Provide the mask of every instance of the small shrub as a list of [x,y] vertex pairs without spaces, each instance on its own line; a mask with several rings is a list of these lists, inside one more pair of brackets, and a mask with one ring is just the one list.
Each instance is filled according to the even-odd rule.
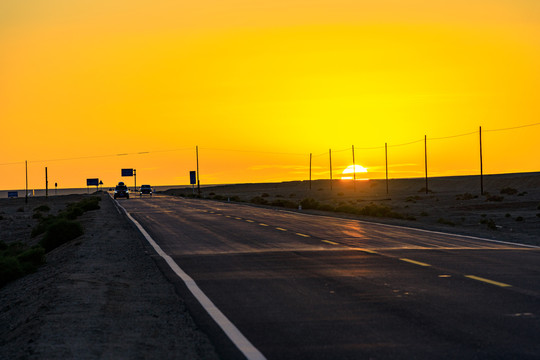
[[32,217],[34,219],[40,219],[44,216],[39,212],[37,212],[33,214]]
[[239,202],[241,202],[242,201],[240,197],[238,196],[232,196],[231,198],[230,196],[230,201]]
[[269,194],[267,193],[262,193],[264,194],[261,194],[261,197],[265,198],[263,197],[269,197]]
[[516,217],[515,221],[522,222],[520,221],[524,221],[524,218],[521,216],[517,216],[519,217]]
[[318,208],[319,210],[328,211],[335,211],[336,209],[332,205],[326,204],[319,204]]
[[275,197],[278,198],[283,198],[284,196],[280,194],[276,194]]
[[342,192],[338,192],[337,195],[340,196],[344,196],[344,193]]
[[24,207],[20,207],[15,211],[20,212],[24,212]]
[[43,205],[36,207],[34,210],[34,212],[46,212],[50,211],[50,207],[47,205]]
[[456,200],[460,201],[467,200],[471,200],[479,197],[478,196],[469,193],[465,193],[463,194],[456,195]]
[[221,195],[215,195],[213,198],[216,200],[226,200],[226,197],[225,197]]
[[513,195],[517,194],[518,192],[518,190],[510,187],[507,187],[500,190],[500,194]]
[[322,188],[318,188],[317,191],[324,191],[324,189]]
[[304,198],[300,203],[303,209],[318,209],[320,205],[319,202],[311,198]]
[[[296,195],[295,193],[291,193],[290,195],[289,193],[289,198],[293,198],[297,196]],[[540,205],[539,208],[540,210]]]
[[486,197],[486,201],[500,202],[504,200],[504,197],[495,195],[490,195]]
[[523,192],[522,192],[516,195],[519,196],[523,196],[528,194],[529,193],[525,191]]
[[250,202],[255,204],[259,204],[263,205],[268,204],[268,201],[265,199],[259,196],[258,196],[251,199]]
[[420,216],[425,216],[423,217],[428,216],[430,215],[426,212],[424,211],[423,211],[420,213]]
[[416,203],[416,201],[421,199],[421,197],[419,196],[411,196],[407,197],[405,201],[407,202],[411,202]]
[[213,196],[216,194],[214,192],[210,192],[209,195],[209,196]]
[[511,216],[511,214],[507,213],[505,215],[506,218],[510,218]]
[[0,220],[3,220],[4,218],[1,214],[0,216]]
[[37,246],[27,250],[23,252],[17,256],[17,260],[20,262],[22,270],[24,274],[35,272],[39,266],[45,263],[45,251],[41,246]]
[[40,242],[40,246],[41,244],[47,253],[59,246],[83,234],[83,230],[81,224],[77,222],[62,218],[60,218],[48,227],[43,238]]
[[[425,193],[426,191],[426,187],[423,187],[419,189],[418,192],[421,193]],[[433,193],[433,191],[428,189],[427,192],[429,193]]]
[[8,256],[0,257],[0,287],[4,286],[5,284],[18,278],[23,275],[23,271],[20,263],[16,257]]
[[492,219],[483,219],[479,222],[482,224],[485,224],[489,229],[493,230],[497,230],[497,227],[495,223]]
[[540,218],[540,213],[537,213],[536,216]]
[[451,226],[455,226],[456,224],[453,222],[449,220],[443,218],[439,218],[437,221],[438,223]]
[[295,202],[288,200],[280,199],[276,199],[271,202],[270,205],[275,206],[289,208],[297,208],[298,206],[299,205]]

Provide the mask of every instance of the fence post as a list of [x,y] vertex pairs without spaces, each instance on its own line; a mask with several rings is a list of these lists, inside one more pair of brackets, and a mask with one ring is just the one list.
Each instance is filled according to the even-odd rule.
[[332,158],[331,149],[329,149],[329,155],[330,171],[330,189],[332,192],[333,186],[332,169]]
[[482,129],[480,125],[479,130],[479,135],[480,155],[480,179],[481,193],[482,197],[484,195],[483,176],[483,164],[482,145]]

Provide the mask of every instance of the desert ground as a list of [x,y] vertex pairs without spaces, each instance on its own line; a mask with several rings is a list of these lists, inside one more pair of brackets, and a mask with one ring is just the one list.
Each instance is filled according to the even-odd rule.
[[[159,270],[153,259],[153,255],[138,232],[116,209],[109,195],[101,194],[100,210],[89,211],[79,218],[85,230],[83,235],[59,247],[47,254],[46,263],[36,272],[9,283],[0,289],[0,359],[153,359],[157,358],[194,359],[216,359],[217,355],[205,334],[199,331],[173,287]],[[30,198],[28,204],[22,199],[0,199],[0,240],[9,243],[19,241],[34,245],[41,237],[31,238],[31,230],[38,222],[33,217],[35,208],[46,204],[51,208],[50,213],[56,213],[86,195],[69,195],[65,196]]]
[[[87,212],[79,219],[85,230],[84,235],[63,245],[47,254],[46,263],[34,273],[9,283],[0,289],[0,359],[49,359],[142,358],[213,359],[218,357],[205,334],[200,331],[173,288],[154,261],[154,254],[137,231],[116,208],[111,198],[106,193],[99,193],[101,209]],[[484,176],[484,195],[480,195],[480,177],[450,177],[429,179],[427,195],[424,179],[389,180],[387,193],[385,180],[356,181],[334,181],[330,190],[330,182],[325,180],[276,183],[215,186],[201,188],[203,201],[230,201],[257,206],[271,206],[275,203],[294,205],[286,210],[354,218],[535,245],[540,245],[540,173]],[[0,240],[8,244],[19,241],[34,246],[41,237],[31,238],[31,230],[39,221],[32,216],[40,205],[48,205],[53,214],[88,195],[68,195],[30,198],[27,205],[23,199],[0,199]],[[361,208],[371,204],[390,208],[398,217],[375,217],[327,210],[345,206]],[[193,196],[193,188],[179,188],[166,191],[170,195]],[[306,199],[312,199],[311,204],[318,203],[319,209],[298,209],[297,205]]]

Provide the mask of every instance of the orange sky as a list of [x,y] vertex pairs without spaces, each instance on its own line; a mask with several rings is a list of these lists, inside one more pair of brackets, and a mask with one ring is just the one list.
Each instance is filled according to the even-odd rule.
[[[309,154],[313,153],[313,178],[329,178],[328,149],[333,149],[334,177],[352,163],[351,145],[356,145],[356,163],[366,167],[371,178],[384,177],[384,143],[388,143],[389,177],[424,176],[423,142],[400,146],[395,145],[427,139],[489,130],[539,123],[540,115],[540,2],[533,0],[378,0],[272,0],[131,1],[98,0],[3,0],[0,4],[0,112],[2,140],[0,144],[0,189],[24,188],[24,161],[29,160],[29,188],[44,188],[44,167],[48,166],[49,182],[58,182],[60,187],[85,187],[85,178],[98,177],[109,187],[121,179],[120,168],[137,168],[139,184],[186,184],[190,170],[195,170],[195,146],[199,146],[201,183],[278,181],[308,178]],[[484,133],[484,173],[540,171],[538,151],[539,125],[511,130]],[[427,141],[430,176],[472,174],[479,172],[478,133],[455,138]]]

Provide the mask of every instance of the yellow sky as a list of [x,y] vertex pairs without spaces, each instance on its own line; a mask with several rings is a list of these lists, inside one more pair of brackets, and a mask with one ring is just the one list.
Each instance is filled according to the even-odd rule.
[[[308,178],[309,154],[313,152],[313,178],[329,178],[328,149],[333,148],[334,176],[352,163],[351,145],[356,145],[356,163],[366,167],[371,177],[384,177],[384,146],[387,142],[390,177],[424,176],[424,142],[394,146],[419,140],[476,132],[479,126],[488,131],[540,122],[540,2],[533,0],[378,0],[273,0],[131,1],[97,0],[3,0],[0,4],[0,112],[2,140],[0,144],[0,189],[24,188],[24,161],[29,160],[29,187],[44,188],[44,167],[48,166],[49,180],[63,187],[84,187],[86,178],[99,177],[109,186],[120,180],[120,168],[137,168],[140,183],[163,184],[184,184],[189,181],[188,172],[195,169],[195,146],[199,146],[202,183],[277,181]],[[538,148],[540,125],[511,130],[483,133],[485,173],[540,171]],[[473,174],[479,172],[478,133],[460,137],[428,141],[429,172],[431,176]]]

